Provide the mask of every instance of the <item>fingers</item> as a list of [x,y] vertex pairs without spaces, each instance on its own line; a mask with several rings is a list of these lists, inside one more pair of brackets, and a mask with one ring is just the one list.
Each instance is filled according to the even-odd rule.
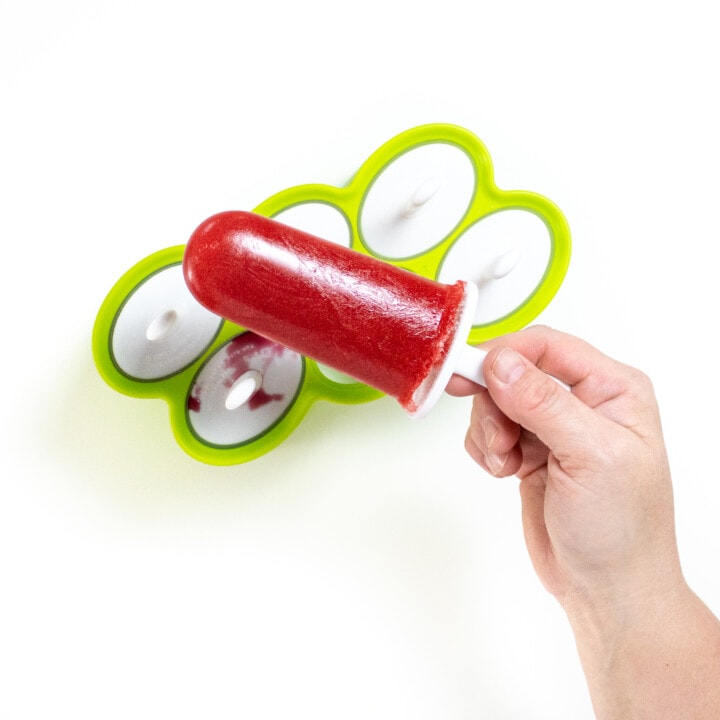
[[[501,409],[513,420],[537,435],[554,452],[566,447],[568,452],[576,453],[590,442],[602,442],[621,427],[641,436],[657,434],[659,427],[659,414],[652,383],[642,372],[614,360],[578,338],[543,327],[534,328],[498,339],[486,358],[484,372],[490,394]],[[564,390],[547,375],[552,375],[572,386],[572,394]]]
[[453,375],[450,380],[446,388],[446,392],[450,395],[459,397],[463,396],[474,395],[481,389],[481,386],[465,378],[458,375]]
[[[594,453],[613,446],[621,429],[630,430],[637,435],[658,433],[659,417],[651,383],[643,374],[608,357],[578,338],[539,325],[517,333],[498,338],[483,346],[488,352],[483,368],[487,390],[455,376],[447,389],[454,395],[475,394],[471,425],[466,441],[466,447],[473,458],[494,475],[517,474],[521,477],[547,461],[548,450],[560,460],[576,464],[593,461]],[[570,393],[550,376],[557,378],[572,387]]]
[[602,432],[599,415],[513,348],[505,347],[491,351],[486,361],[485,377],[490,395],[498,407],[508,418],[537,436],[559,459],[576,456],[584,451],[589,438],[596,439]]
[[[521,470],[525,473],[547,458],[548,449],[560,457],[575,457],[587,443],[589,437],[599,437],[608,429],[603,424],[605,419],[593,410],[622,392],[624,386],[617,381],[623,367],[580,339],[542,326],[538,326],[496,339],[484,346],[489,351],[483,368],[488,390],[478,394],[468,441],[474,449],[471,455],[494,474],[507,474]],[[456,377],[450,387],[454,394],[477,391],[479,386],[469,387]],[[493,424],[500,429],[492,446],[487,443],[488,433],[484,430]],[[551,375],[572,386],[572,394],[552,379]],[[521,427],[527,431],[525,444],[519,445]],[[541,443],[545,450],[538,450]]]
[[[574,336],[543,326],[533,326],[516,333],[497,338],[483,346],[490,352],[507,346],[517,351],[533,365],[571,386],[573,394],[591,408],[595,408],[631,389],[642,405],[652,404],[654,393],[648,379],[640,372],[607,356],[588,343]],[[485,367],[489,369],[494,359],[488,358]]]
[[517,447],[521,432],[521,427],[500,411],[484,388],[474,396],[470,424],[465,443],[466,450],[474,460],[494,476],[508,476],[516,473],[523,457]]
[[[494,349],[505,347],[512,347],[537,367],[572,386],[582,393],[587,391],[586,385],[592,387],[593,383],[586,383],[591,378],[601,377],[608,379],[615,377],[620,364],[604,355],[587,343],[575,337],[544,326],[532,326],[521,331],[496,338],[482,344],[482,348],[490,353]],[[455,374],[446,388],[449,394],[459,396],[475,394],[480,386]],[[485,362],[485,368],[489,368],[490,362]]]
[[547,463],[548,450],[533,434],[528,432],[499,409],[487,391],[483,388],[474,396],[470,425],[465,438],[465,447],[470,456],[488,472],[496,477],[507,477],[515,475],[521,478],[532,473]]

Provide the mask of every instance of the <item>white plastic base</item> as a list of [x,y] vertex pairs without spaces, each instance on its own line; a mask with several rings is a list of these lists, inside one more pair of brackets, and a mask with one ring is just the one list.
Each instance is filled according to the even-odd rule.
[[427,251],[443,240],[463,218],[472,200],[476,187],[476,173],[469,155],[457,145],[440,141],[417,146],[393,159],[376,177],[368,188],[359,216],[359,229],[362,240],[373,253],[381,257],[396,259],[411,257]]
[[220,328],[222,319],[202,307],[191,295],[184,281],[181,265],[177,264],[161,270],[140,284],[128,297],[117,316],[112,330],[111,343],[113,357],[119,369],[127,376],[144,381],[157,380],[177,373],[197,360],[210,344]]

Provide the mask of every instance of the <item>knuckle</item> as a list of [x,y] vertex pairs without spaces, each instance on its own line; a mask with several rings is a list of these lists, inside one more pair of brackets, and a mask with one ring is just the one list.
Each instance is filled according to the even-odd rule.
[[533,380],[524,383],[519,389],[518,400],[526,410],[532,413],[554,414],[557,411],[558,403],[562,389],[558,384],[549,377],[545,377],[539,381]]
[[626,366],[627,378],[629,384],[636,387],[640,392],[653,392],[653,384],[649,376],[644,372],[636,368],[630,366]]
[[625,392],[630,402],[632,407],[638,408],[655,407],[656,403],[655,389],[651,378],[644,372],[629,366],[626,371],[624,392]]

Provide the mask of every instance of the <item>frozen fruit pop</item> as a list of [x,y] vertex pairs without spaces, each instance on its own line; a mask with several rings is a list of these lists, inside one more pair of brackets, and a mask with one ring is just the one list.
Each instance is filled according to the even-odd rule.
[[185,248],[183,266],[186,283],[198,302],[214,313],[348,375],[393,397],[413,416],[425,413],[441,394],[454,371],[483,384],[481,365],[485,353],[465,343],[478,297],[474,285],[459,281],[453,285],[443,284],[248,211],[232,211],[211,216],[196,229]]

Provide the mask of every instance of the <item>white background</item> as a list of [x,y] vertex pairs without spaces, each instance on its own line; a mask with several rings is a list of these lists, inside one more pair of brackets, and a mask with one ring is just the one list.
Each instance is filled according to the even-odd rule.
[[556,201],[569,220],[574,242],[572,265],[563,288],[539,320],[578,335],[652,375],[660,401],[675,480],[679,539],[688,581],[716,612],[720,612],[717,340],[717,263],[720,147],[717,94],[720,53],[711,1],[505,2],[244,2],[0,0],[0,185],[2,376],[0,476],[0,719],[168,718],[335,719],[591,718],[592,714],[567,621],[533,574],[522,540],[517,482],[486,477],[462,451],[470,401],[445,397],[429,418],[414,424],[388,399],[357,407],[319,403],[282,447],[252,463],[220,469],[187,458],[173,440],[164,403],[124,397],[103,384],[92,363],[89,338],[97,309],[116,280],[137,261],[160,248],[184,242],[198,222],[218,210],[253,207],[275,192],[300,183],[344,184],[370,153],[401,131],[429,122],[459,123],[479,136],[491,152],[500,188],[534,190]]

